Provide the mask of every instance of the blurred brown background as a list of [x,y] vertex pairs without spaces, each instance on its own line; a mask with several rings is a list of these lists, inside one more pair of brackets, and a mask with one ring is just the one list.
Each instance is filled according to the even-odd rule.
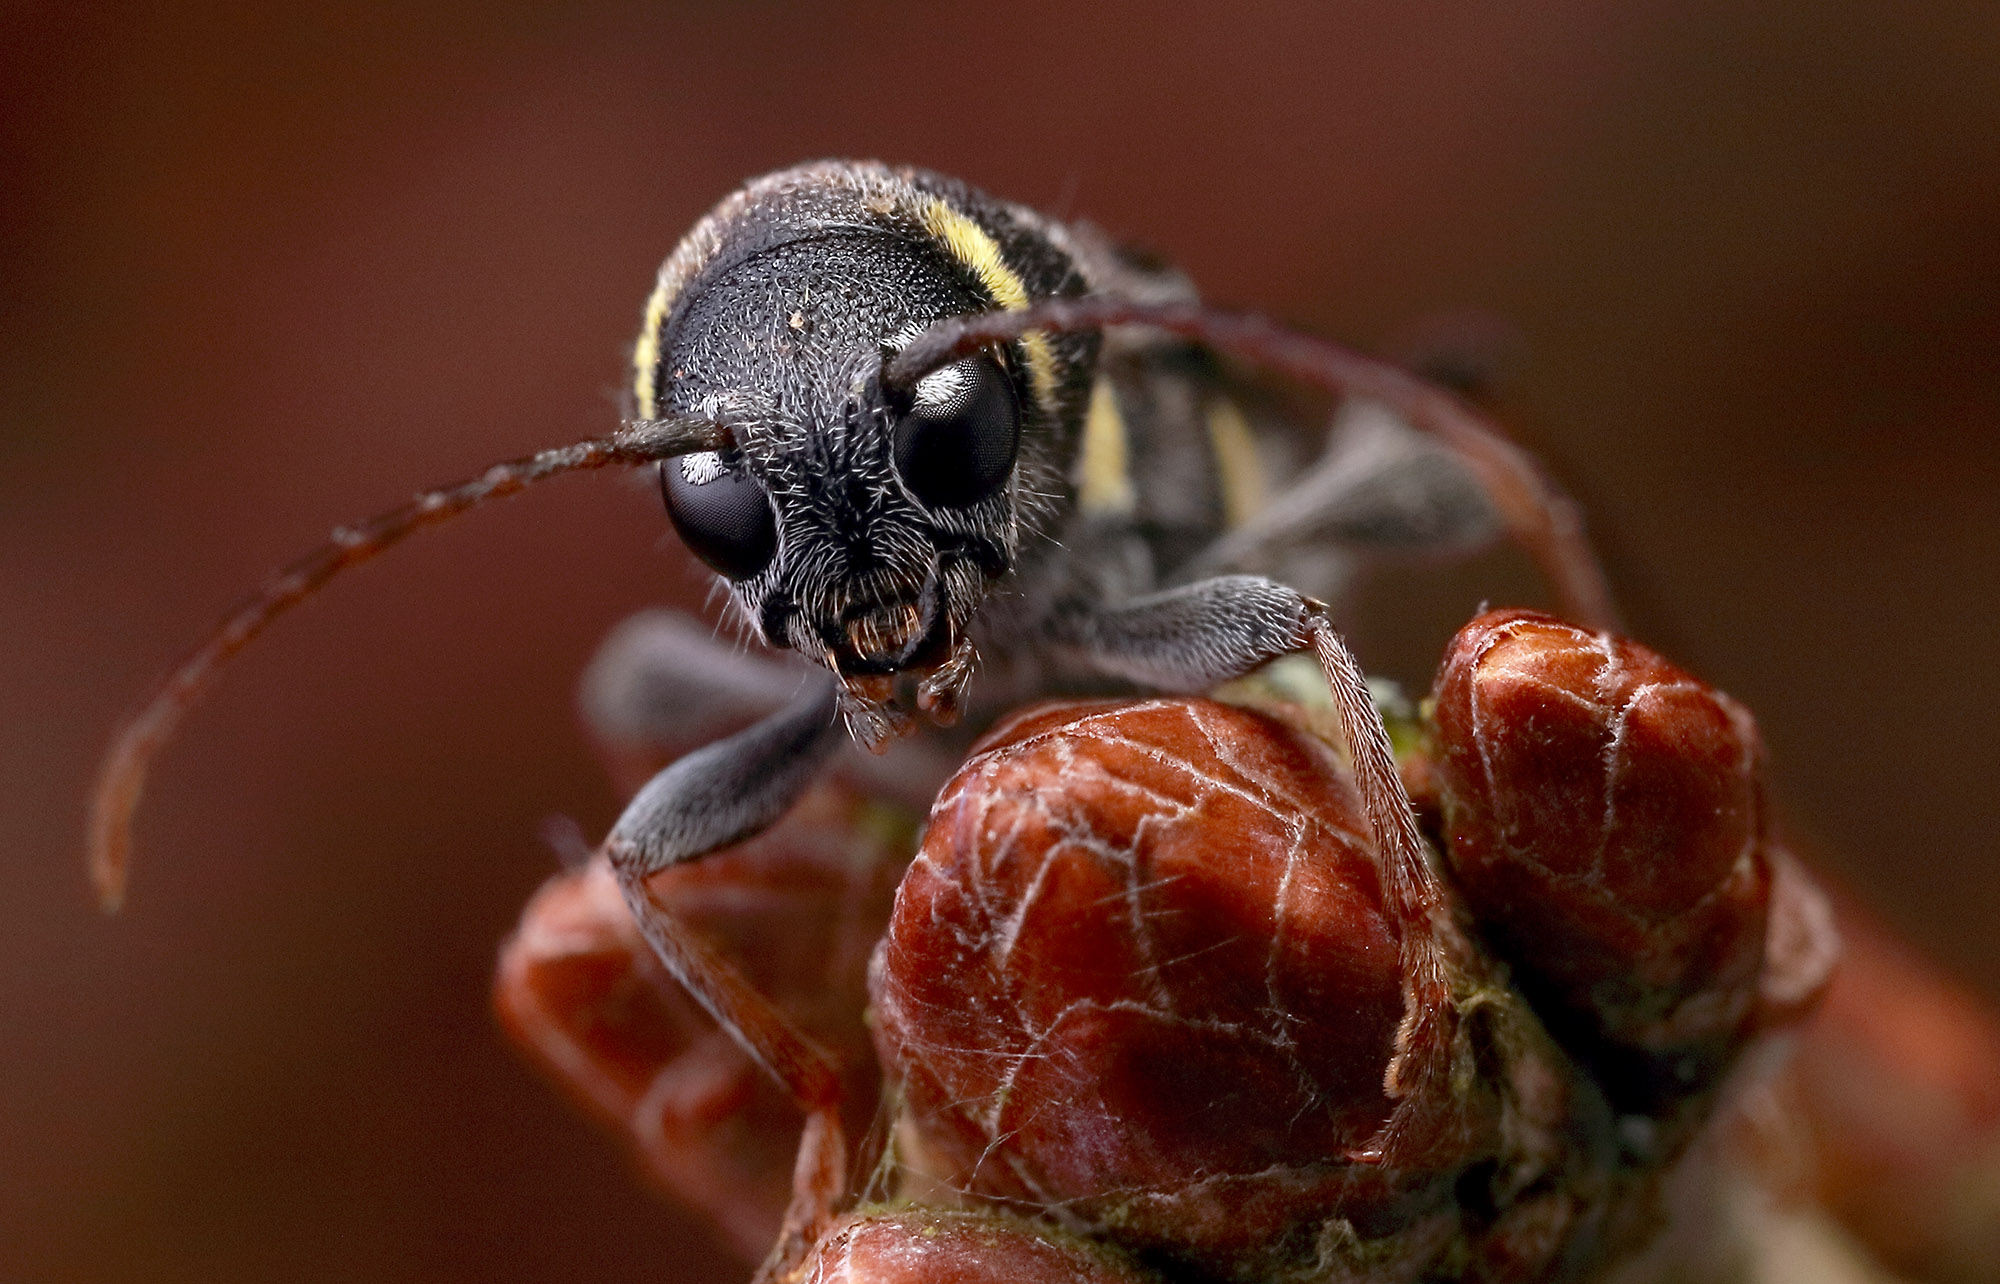
[[[1763,719],[1787,808],[1827,862],[1935,955],[2000,994],[1994,599],[2000,588],[2000,10],[1981,0],[1899,7],[1831,2],[1376,4],[1336,6],[823,5],[258,7],[5,5],[0,20],[0,636],[0,1280],[729,1279],[738,1274],[698,1226],[635,1188],[620,1158],[502,1048],[484,996],[493,948],[552,861],[534,831],[554,811],[601,829],[616,807],[570,713],[573,675],[621,613],[697,591],[649,490],[604,477],[569,480],[420,540],[294,615],[236,668],[155,778],[128,911],[108,922],[90,907],[78,857],[87,774],[117,715],[251,581],[331,528],[497,458],[603,431],[655,263],[700,211],[746,176],[823,153],[912,160],[1147,241],[1188,267],[1209,294],[1381,350],[1468,309],[1503,321],[1515,338],[1500,394],[1506,417],[1587,500],[1638,633],[1746,700]],[[1388,581],[1359,630],[1366,660],[1415,680],[1491,583],[1452,576],[1406,611]]]

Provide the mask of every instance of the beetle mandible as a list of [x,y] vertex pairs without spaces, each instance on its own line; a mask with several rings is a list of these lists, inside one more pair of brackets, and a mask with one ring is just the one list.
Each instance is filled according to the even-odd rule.
[[[270,579],[174,672],[118,736],[99,778],[89,833],[92,872],[107,908],[124,894],[132,814],[150,762],[227,661],[271,621],[334,577],[419,530],[553,475],[614,465],[656,465],[669,518],[687,546],[720,575],[735,622],[756,641],[816,661],[815,674],[769,702],[751,726],[671,763],[639,791],[604,841],[629,907],[661,959],[747,1048],[809,1106],[833,1101],[832,1070],[731,972],[681,934],[645,890],[648,875],[757,833],[786,811],[847,737],[878,751],[922,714],[948,726],[965,710],[975,669],[985,670],[979,704],[996,710],[1027,695],[1121,683],[1200,692],[1291,652],[1312,652],[1333,689],[1379,851],[1414,868],[1422,847],[1378,717],[1326,603],[1354,560],[1385,549],[1469,549],[1507,532],[1533,553],[1567,613],[1587,625],[1612,624],[1610,601],[1574,508],[1531,460],[1458,399],[1392,367],[1256,319],[1204,309],[1185,279],[1082,224],[1063,224],[931,172],[829,160],[766,175],[725,199],[686,236],[661,267],[634,352],[632,417],[614,434],[502,464],[350,528]],[[631,647],[613,689],[654,684],[702,701],[704,652],[667,626],[660,645]],[[1352,398],[1329,439],[1258,396],[1227,358]],[[837,1122],[822,1111],[821,1144],[837,1144]],[[662,712],[681,726],[701,711],[686,704]]]

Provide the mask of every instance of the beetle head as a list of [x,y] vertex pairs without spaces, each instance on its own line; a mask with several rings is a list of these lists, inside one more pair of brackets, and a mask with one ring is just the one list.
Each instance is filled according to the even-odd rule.
[[1008,352],[965,356],[902,390],[883,384],[883,362],[937,320],[986,308],[937,250],[919,239],[867,228],[793,236],[708,266],[659,331],[657,415],[709,418],[729,426],[730,446],[661,461],[666,508],[684,543],[723,578],[741,618],[769,645],[794,648],[834,669],[855,696],[883,697],[897,672],[933,673],[956,657],[968,668],[967,626],[989,585],[1014,567],[1019,546],[1021,497],[1016,466],[1036,405]]

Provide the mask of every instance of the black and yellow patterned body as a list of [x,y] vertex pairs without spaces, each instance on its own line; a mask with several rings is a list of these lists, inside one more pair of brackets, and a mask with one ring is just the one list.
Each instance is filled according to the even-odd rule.
[[[639,791],[605,842],[634,911],[666,958],[673,944],[645,900],[646,875],[752,834],[779,816],[849,738],[879,752],[912,726],[912,711],[949,726],[976,694],[975,717],[1042,694],[1126,686],[1200,692],[1289,653],[1314,648],[1330,679],[1366,708],[1366,691],[1332,636],[1325,584],[1370,548],[1475,544],[1494,533],[1493,510],[1452,453],[1376,411],[1348,406],[1331,433],[1242,380],[1210,349],[1146,325],[1035,328],[1032,322],[893,379],[896,358],[956,319],[1022,312],[1056,299],[1194,305],[1183,276],[1120,248],[1089,225],[1060,223],[933,173],[830,160],[758,178],[714,208],[666,259],[647,305],[634,359],[635,432],[668,431],[714,443],[659,454],[666,510],[686,545],[719,573],[744,633],[815,662],[817,677],[713,643],[686,617],[654,614],[614,637],[586,683],[586,711],[614,738],[685,747],[691,727],[735,732],[680,757]],[[935,780],[895,767],[915,797]]]
[[989,696],[1014,698],[1060,678],[1079,612],[1177,583],[1223,532],[1258,510],[1272,466],[1299,462],[1299,438],[1267,431],[1261,444],[1214,357],[1186,342],[1140,331],[1021,336],[1000,359],[1019,413],[1019,449],[1007,482],[968,506],[928,506],[911,494],[895,463],[898,407],[877,381],[882,361],[937,320],[1092,293],[1192,301],[1193,291],[1179,275],[1125,254],[1090,226],[1067,226],[937,175],[868,163],[818,162],[759,179],[725,200],[689,233],[663,266],[635,349],[634,397],[640,418],[707,417],[737,425],[736,448],[715,459],[668,461],[665,468],[752,479],[770,499],[776,544],[757,568],[722,566],[742,621],[766,644],[800,650],[848,677],[921,670],[967,645],[976,646]]

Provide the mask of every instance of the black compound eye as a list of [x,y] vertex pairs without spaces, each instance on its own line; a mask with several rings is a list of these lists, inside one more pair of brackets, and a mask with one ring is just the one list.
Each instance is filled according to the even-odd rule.
[[894,465],[906,486],[926,507],[964,508],[988,497],[1004,484],[1015,462],[1020,436],[1020,415],[1013,386],[996,362],[986,357],[976,357],[946,366],[920,380],[914,391],[913,403],[896,428],[893,444]]
[[725,468],[716,452],[703,452],[660,461],[661,486],[667,514],[680,538],[699,559],[725,577],[738,581],[752,578],[768,566],[778,546],[775,516],[765,489],[751,476]]

